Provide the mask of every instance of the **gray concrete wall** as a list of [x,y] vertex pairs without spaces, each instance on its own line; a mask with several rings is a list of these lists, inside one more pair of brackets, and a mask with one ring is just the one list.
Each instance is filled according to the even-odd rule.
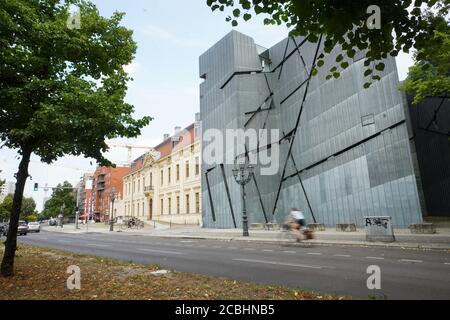
[[[292,149],[292,155],[296,165],[289,159],[285,176],[292,176],[283,182],[274,217],[272,216],[278,188],[289,147],[287,139],[280,143],[280,168],[277,174],[270,176],[262,176],[256,167],[255,174],[264,208],[271,221],[283,221],[291,207],[298,207],[307,213],[307,220],[313,222],[313,212],[317,222],[331,226],[340,223],[355,223],[361,226],[363,216],[375,215],[392,216],[394,226],[405,226],[422,221],[422,217],[406,124],[404,99],[397,89],[398,79],[395,61],[391,59],[385,61],[386,67],[381,80],[375,83],[368,89],[363,89],[364,77],[363,60],[356,58],[338,79],[325,80],[326,72],[332,65],[340,51],[336,50],[325,60],[325,66],[319,69],[319,74],[311,79],[300,123]],[[301,38],[283,40],[266,51],[254,43],[252,38],[234,31],[226,36],[200,57],[200,76],[206,80],[200,85],[200,107],[203,133],[209,129],[243,128],[250,116],[244,113],[256,110],[272,94],[265,107],[272,106],[271,110],[257,113],[246,128],[280,129],[280,135],[294,129],[307,85],[299,86],[307,80],[318,44],[304,43],[297,53],[296,46],[302,42]],[[226,228],[233,227],[230,205],[220,167],[202,163],[202,193],[203,221],[205,227]],[[247,205],[250,223],[264,222],[263,211],[255,185],[252,181],[247,187]],[[241,227],[241,206],[239,189],[232,176],[232,165],[224,164],[226,179],[230,190],[231,202],[238,226]],[[209,169],[209,180],[211,197],[216,217],[214,222],[204,173]],[[296,171],[301,171],[300,175],[311,206],[310,211]],[[264,74],[261,66],[262,56],[270,59],[270,65],[266,59]],[[286,53],[293,53],[280,68],[280,64]],[[242,74],[243,71],[254,71],[254,74]],[[370,124],[363,125],[363,121],[368,119]]]

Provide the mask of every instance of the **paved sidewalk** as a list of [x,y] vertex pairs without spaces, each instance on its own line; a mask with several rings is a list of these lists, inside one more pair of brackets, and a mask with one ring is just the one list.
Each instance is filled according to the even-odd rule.
[[[408,229],[395,229],[396,242],[391,243],[375,242],[366,242],[364,230],[359,229],[355,232],[339,232],[329,228],[325,231],[315,232],[315,239],[306,241],[311,244],[364,246],[377,247],[392,247],[424,249],[437,249],[450,250],[450,228],[437,228],[438,233],[430,235],[428,234],[411,234]],[[119,225],[114,227],[114,234],[119,235],[137,235],[158,237],[200,239],[210,239],[234,241],[281,242],[279,235],[280,231],[250,230],[250,237],[243,237],[241,229],[208,229],[197,226],[174,226],[170,229],[168,225],[156,224],[137,230],[121,230]],[[43,230],[53,232],[59,232],[75,234],[92,233],[100,233],[111,234],[108,225],[100,224],[80,225],[77,231],[74,225],[65,225],[63,229],[57,227],[43,226]]]

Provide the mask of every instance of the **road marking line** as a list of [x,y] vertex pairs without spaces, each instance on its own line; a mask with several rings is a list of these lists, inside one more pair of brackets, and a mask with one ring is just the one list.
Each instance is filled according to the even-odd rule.
[[340,254],[336,254],[333,256],[340,257],[351,257],[351,255]]
[[188,240],[179,241],[182,243],[192,243],[196,241]]
[[384,260],[384,257],[366,257],[367,259],[371,259]]
[[298,264],[284,263],[273,261],[260,260],[246,259],[233,259],[233,261],[247,262],[251,263],[255,263],[266,264],[284,266],[289,266],[303,268],[321,269],[326,268],[335,268],[333,267],[322,266],[308,265]]
[[297,252],[295,251],[282,251],[285,253],[291,253],[295,254]]
[[424,261],[420,260],[414,260],[406,259],[402,259],[399,261],[408,262],[417,263],[421,263]]
[[450,263],[443,263],[446,265],[450,265]]
[[243,250],[252,251],[256,250],[253,248],[243,248]]
[[266,252],[274,252],[274,250],[266,249],[262,251]]
[[322,255],[322,253],[306,253],[309,255]]
[[175,254],[179,254],[181,255],[185,253],[174,251],[169,251],[161,250],[151,249],[139,248],[137,249],[141,251],[152,252],[158,253]]

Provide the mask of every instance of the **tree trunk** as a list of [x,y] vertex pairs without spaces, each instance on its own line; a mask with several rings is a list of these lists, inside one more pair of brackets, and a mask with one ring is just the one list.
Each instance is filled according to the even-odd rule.
[[13,199],[13,202],[10,216],[9,229],[5,245],[5,249],[0,271],[1,275],[5,277],[11,277],[14,273],[14,259],[17,246],[17,238],[18,224],[20,216],[24,189],[26,181],[28,177],[28,169],[31,153],[31,149],[27,148],[22,148],[22,159],[19,165],[19,169],[17,175],[16,187]]

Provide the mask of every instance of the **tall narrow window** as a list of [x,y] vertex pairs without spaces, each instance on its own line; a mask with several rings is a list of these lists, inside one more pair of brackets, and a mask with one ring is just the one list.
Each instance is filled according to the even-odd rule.
[[150,186],[152,186],[153,185],[152,180],[152,173],[150,173]]
[[140,214],[140,203],[137,203],[137,208],[136,215],[139,216]]
[[163,180],[164,182],[163,175],[163,170],[161,170],[161,187],[163,184]]
[[180,178],[179,171],[179,164],[177,164],[176,167],[176,179],[178,182]]
[[186,197],[186,213],[190,213],[190,203],[189,194],[187,194]]
[[180,214],[180,196],[177,196],[176,199],[177,213],[178,214]]
[[143,189],[145,192],[145,177],[143,177],[143,181],[142,186],[143,184]]
[[168,171],[168,182],[170,185],[171,179],[171,169],[169,166]]
[[196,200],[195,198],[196,204],[196,213],[200,213],[200,194],[198,192],[195,194]]
[[142,203],[142,216],[146,215],[145,214],[145,208],[144,210],[145,206],[143,201]]
[[138,182],[138,190],[136,191],[140,192],[140,180],[139,178],[137,184]]
[[196,160],[195,169],[195,175],[199,175],[200,171],[200,168],[199,159],[197,156]]
[[169,197],[168,200],[168,213],[170,216],[171,212],[171,197]]
[[186,178],[189,178],[189,161],[187,161],[186,164]]
[[161,215],[163,215],[164,201],[162,198],[160,201],[160,211]]

